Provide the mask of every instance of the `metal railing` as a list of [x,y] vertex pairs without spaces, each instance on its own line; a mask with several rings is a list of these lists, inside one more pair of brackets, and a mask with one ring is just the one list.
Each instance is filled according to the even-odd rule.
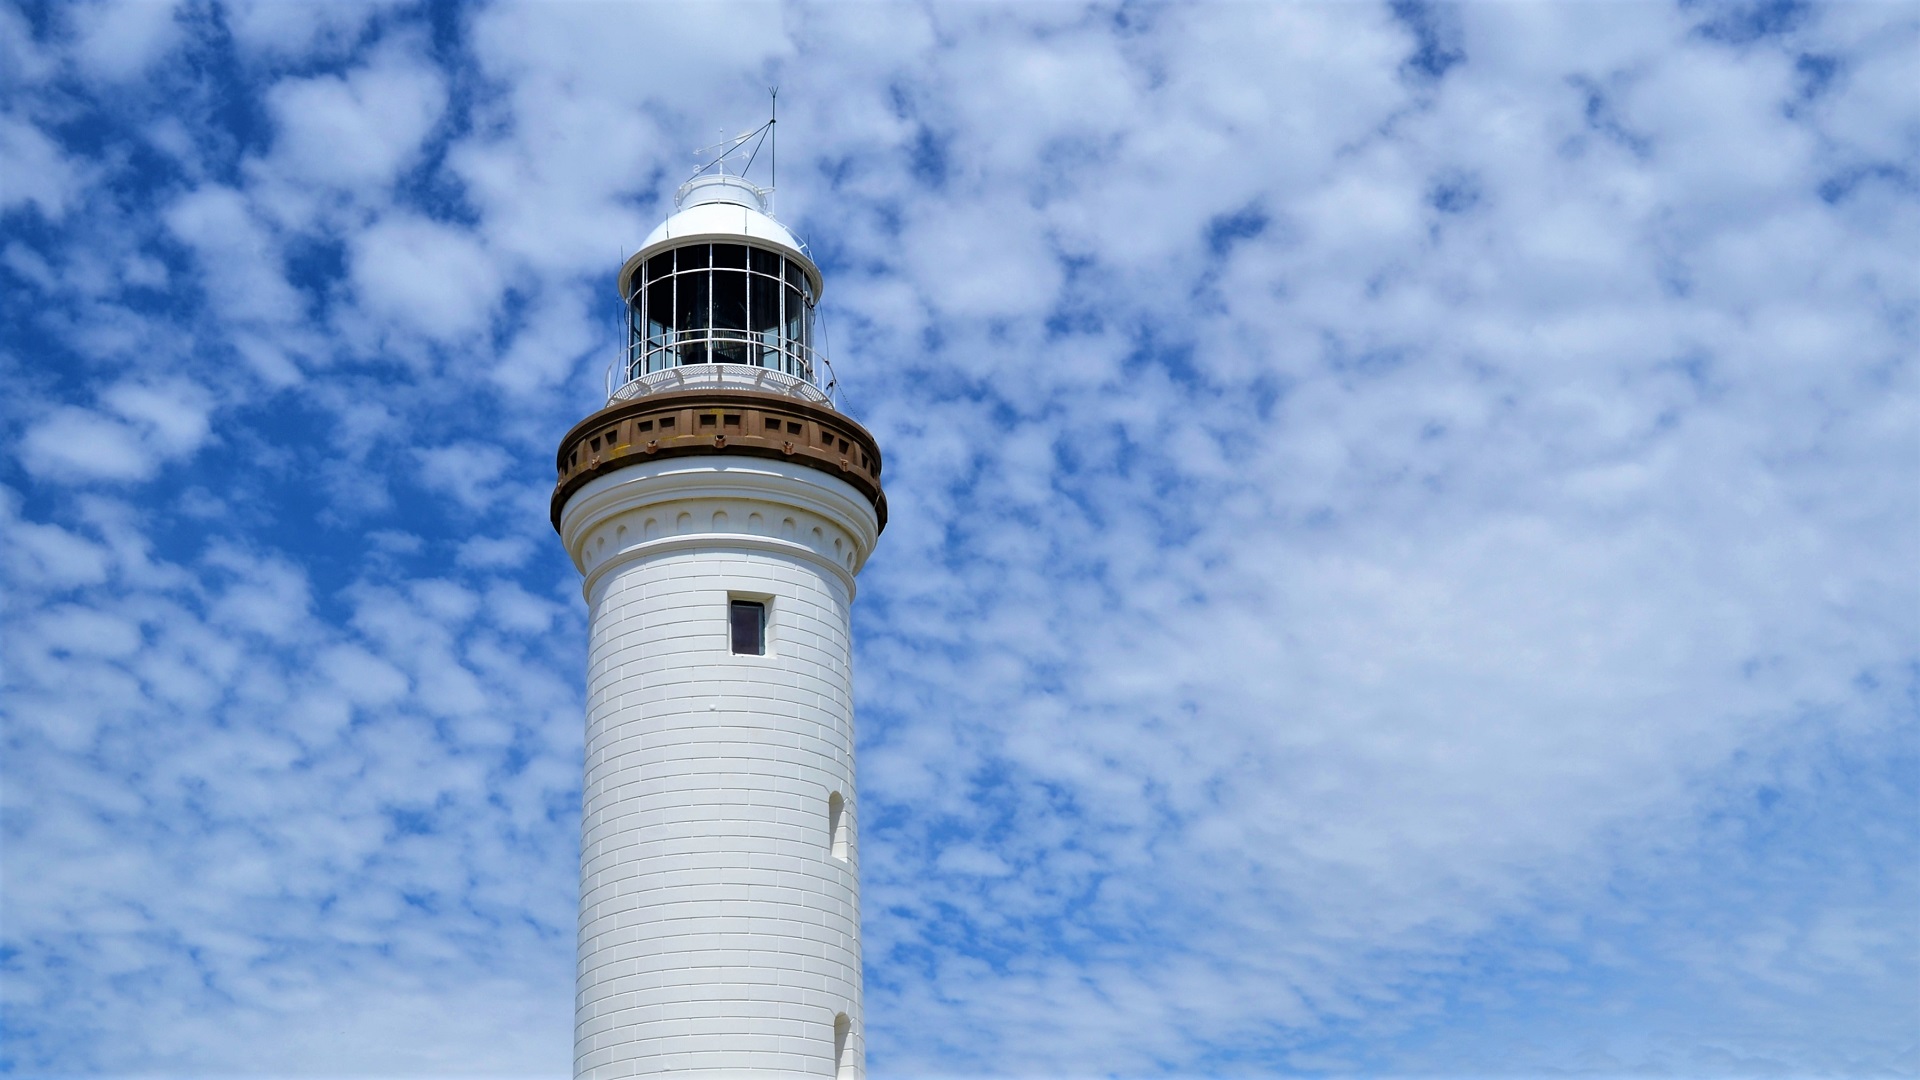
[[[835,383],[831,377],[832,367],[824,355],[788,338],[757,339],[745,332],[722,330],[679,331],[671,344],[656,340],[637,339],[630,342],[627,357],[610,365],[605,379],[609,402],[678,389],[742,389],[772,392],[832,406]],[[830,377],[824,388],[815,383],[814,372],[823,369]]]
[[814,382],[816,352],[803,343],[772,330],[757,332],[718,328],[702,328],[667,332],[647,337],[630,337],[627,352],[628,379],[679,367],[711,363],[736,364],[773,370],[809,383]]

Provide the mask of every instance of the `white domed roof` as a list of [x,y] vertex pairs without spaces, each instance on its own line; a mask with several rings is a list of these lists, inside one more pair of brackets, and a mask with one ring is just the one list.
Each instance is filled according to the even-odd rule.
[[716,241],[743,240],[760,246],[781,249],[805,268],[817,298],[824,288],[821,276],[799,240],[787,228],[765,212],[767,192],[740,177],[723,174],[705,174],[688,181],[675,196],[678,210],[650,233],[640,249],[624,265],[619,279],[623,297],[626,293],[628,280],[637,266],[659,250],[697,239]]

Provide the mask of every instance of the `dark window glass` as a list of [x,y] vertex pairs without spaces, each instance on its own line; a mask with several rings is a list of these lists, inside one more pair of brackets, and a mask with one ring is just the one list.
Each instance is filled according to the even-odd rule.
[[645,266],[644,273],[645,280],[650,282],[663,277],[671,273],[673,269],[673,253],[669,251],[655,256],[648,260]]
[[731,650],[734,654],[747,655],[765,655],[765,604],[756,601],[734,600],[730,604],[730,628]]
[[673,279],[669,277],[653,283],[648,287],[646,303],[649,337],[657,341],[665,341],[665,333],[673,324]]
[[761,249],[755,248],[750,251],[751,269],[756,272],[777,276],[781,273],[781,257],[775,253]]
[[647,371],[659,371],[672,365],[672,329],[674,289],[674,278],[668,277],[650,284],[646,293],[646,334],[645,353],[641,365]]
[[709,274],[704,272],[677,275],[677,299],[674,327],[682,331],[704,329],[710,325],[709,297]]
[[679,342],[674,357],[678,364],[697,364],[710,362],[709,328],[710,324],[710,271],[675,274],[675,328]]
[[748,329],[747,312],[747,277],[746,273],[717,270],[713,272],[714,292],[714,326],[719,329],[744,331]]
[[747,248],[741,245],[729,244],[716,244],[713,248],[713,265],[716,267],[746,269]]
[[714,336],[718,339],[715,343],[713,361],[723,363],[748,363],[753,359],[747,337],[747,280],[749,275],[743,271],[717,269],[712,272],[714,296]]
[[761,335],[777,333],[780,323],[779,293],[780,289],[777,283],[769,278],[753,276],[750,281],[751,298],[750,315],[750,329]]
[[708,245],[702,244],[678,249],[675,253],[677,258],[677,269],[681,271],[704,268],[709,265],[708,256]]
[[804,273],[798,264],[790,260],[785,260],[785,279],[788,284],[797,288],[801,285]]
[[645,372],[644,324],[641,312],[638,303],[628,309],[628,349],[626,371],[626,378],[631,379]]
[[786,336],[794,345],[803,343],[802,324],[804,320],[804,310],[800,295],[795,289],[785,288],[785,312]]

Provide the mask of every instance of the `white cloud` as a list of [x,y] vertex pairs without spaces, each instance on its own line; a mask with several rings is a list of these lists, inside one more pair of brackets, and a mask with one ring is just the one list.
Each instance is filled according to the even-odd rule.
[[355,236],[350,255],[350,274],[361,308],[403,333],[454,341],[484,332],[504,289],[502,277],[485,248],[465,230],[414,216],[389,215]]
[[0,253],[0,263],[43,291],[50,292],[59,286],[58,277],[46,260],[37,252],[16,241],[8,244]]
[[484,609],[490,623],[510,633],[524,635],[547,634],[555,625],[563,625],[569,616],[570,606],[534,596],[512,582],[497,582],[488,589]]
[[49,219],[59,220],[79,195],[78,172],[57,144],[28,119],[14,115],[0,115],[0,158],[8,163],[0,180],[0,211],[5,211],[30,203]]
[[[297,1069],[321,1060],[333,1071],[535,1070],[566,1037],[567,1001],[529,1004],[528,985],[567,978],[568,959],[542,943],[566,927],[522,918],[531,908],[569,919],[567,843],[551,844],[552,874],[494,880],[491,870],[565,793],[575,770],[507,769],[497,743],[457,742],[455,763],[420,702],[481,710],[445,733],[486,733],[493,709],[511,717],[578,709],[516,649],[486,645],[493,668],[471,671],[457,660],[462,604],[444,597],[417,604],[372,588],[358,602],[376,624],[400,631],[385,643],[320,623],[299,597],[301,572],[272,554],[216,545],[202,563],[228,584],[202,600],[188,572],[147,580],[122,575],[76,602],[46,604],[9,625],[9,742],[48,767],[8,775],[10,940],[35,943],[14,952],[16,976],[42,989],[31,1007],[61,1009],[68,1022],[39,1045],[102,1071]],[[135,980],[146,988],[139,1011],[162,1027],[136,1039],[92,1037],[123,1030],[124,1016],[68,992],[60,970]],[[488,839],[464,852],[395,824],[432,822],[441,837],[467,832],[481,818],[497,819]],[[469,1020],[423,1034],[418,1024],[452,995],[474,994]],[[82,755],[133,759],[119,784],[104,785],[70,764]],[[449,949],[419,905],[463,910],[460,946]],[[59,860],[15,861],[15,844],[60,846]],[[497,956],[498,973],[476,981],[464,969],[480,951]],[[469,898],[441,892],[448,876],[485,883]],[[369,976],[358,992],[340,996],[337,979],[357,969]],[[481,1045],[503,1030],[524,1044],[519,1051]],[[302,647],[283,651],[258,630]],[[249,1003],[231,1015],[221,1001]]]
[[152,478],[166,463],[192,455],[210,438],[209,415],[213,403],[202,387],[179,380],[156,384],[124,382],[111,386],[100,396],[105,411],[61,405],[31,424],[21,438],[21,462],[35,475],[55,479],[73,478],[136,481]]
[[1836,61],[1835,86],[1809,108],[1824,132],[1836,140],[1842,166],[1909,163],[1920,154],[1920,107],[1904,89],[1915,48],[1920,46],[1920,21],[1910,12],[1895,13],[1868,8],[1823,14],[1811,31],[1812,46],[1829,57],[1838,52],[1845,59]]
[[145,451],[137,432],[128,425],[87,409],[61,406],[33,424],[22,438],[21,463],[33,474],[47,478],[82,477],[116,480],[137,480],[149,478],[157,471],[157,464]]
[[472,537],[461,544],[456,555],[456,561],[459,565],[479,569],[493,569],[512,568],[522,565],[532,555],[532,544],[527,538],[520,536],[501,537]]
[[58,526],[10,519],[6,523],[7,549],[10,571],[16,580],[31,580],[53,589],[100,583],[106,579],[108,562],[105,552],[96,545]]
[[484,510],[505,493],[503,481],[514,459],[498,446],[463,440],[445,446],[419,449],[413,453],[419,464],[421,482],[430,489],[450,495],[461,506],[470,511]]
[[31,26],[23,13],[13,7],[0,8],[0,78],[16,84],[33,84],[42,81],[56,69],[56,62],[34,39]]
[[372,20],[406,5],[407,0],[333,0],[327,3],[287,3],[276,0],[222,0],[227,25],[242,49],[266,58],[297,58],[316,54],[331,54],[352,46]]
[[178,13],[178,0],[97,0],[68,9],[66,13],[76,37],[72,53],[81,70],[90,76],[111,82],[125,82],[143,75],[147,69],[181,43],[184,36]]
[[368,64],[337,75],[282,79],[267,90],[264,101],[277,129],[272,151],[261,167],[279,182],[298,185],[321,185],[362,192],[390,184],[398,173],[418,156],[419,147],[445,110],[447,91],[436,69],[398,45],[382,48]]
[[205,391],[198,386],[176,380],[161,384],[117,383],[102,393],[102,402],[110,410],[143,429],[150,445],[164,457],[176,457],[191,453],[206,441],[210,433],[208,419],[211,403]]
[[934,865],[943,872],[978,877],[1005,877],[1014,872],[1000,856],[991,851],[969,845],[950,847],[941,852]]
[[416,554],[424,548],[424,541],[417,535],[389,530],[377,530],[367,535],[367,541],[378,551],[397,554]]
[[350,645],[337,645],[322,652],[316,659],[316,669],[324,672],[341,693],[358,704],[386,704],[398,699],[408,689],[408,680],[399,670],[362,648]]
[[38,648],[68,652],[80,657],[127,657],[140,647],[142,638],[137,626],[127,621],[97,611],[70,605],[50,609],[35,623],[33,636]]
[[245,196],[231,188],[209,184],[175,200],[163,213],[167,228],[196,251],[203,275],[209,306],[234,321],[286,324],[300,317],[306,304],[287,281],[280,244],[252,214]]
[[139,253],[127,255],[121,265],[121,277],[130,286],[159,290],[166,287],[170,279],[166,265],[159,260]]
[[290,641],[299,637],[310,616],[311,594],[304,571],[281,558],[264,557],[227,545],[217,545],[206,554],[205,564],[231,579],[223,583],[207,614],[213,623],[256,633],[277,641]]
[[575,288],[547,290],[535,301],[517,333],[490,374],[506,394],[526,394],[555,387],[574,372],[583,355],[589,358],[588,368],[593,369],[595,359],[611,365],[622,346],[609,342],[597,329],[590,313],[592,293]]
[[764,83],[744,75],[788,52],[781,8],[769,3],[654,5],[634,9],[615,19],[592,6],[509,3],[490,8],[475,19],[471,37],[483,73],[508,91],[500,110],[513,127],[485,130],[450,152],[450,164],[484,212],[482,230],[491,246],[541,269],[602,274],[609,258],[635,247],[656,221],[635,211],[630,197],[655,186],[654,171],[665,170],[670,184],[692,169],[691,150],[711,140],[709,124],[719,121],[704,106],[692,125],[663,128],[658,112],[680,113],[690,101],[736,101],[743,117],[756,116],[764,106]]

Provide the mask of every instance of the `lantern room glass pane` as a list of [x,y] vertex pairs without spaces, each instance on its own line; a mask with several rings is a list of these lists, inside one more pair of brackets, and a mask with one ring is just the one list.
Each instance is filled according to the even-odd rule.
[[713,265],[717,268],[728,268],[745,269],[747,265],[747,250],[745,246],[734,244],[715,244],[713,248]]
[[709,339],[711,321],[710,298],[710,272],[676,273],[676,301],[674,329],[679,340],[678,359],[681,364],[704,363],[709,362]]
[[796,345],[804,344],[804,335],[805,309],[798,291],[787,287],[784,291],[786,335],[789,341]]
[[[747,310],[747,272],[717,269],[712,271],[715,351],[714,360],[725,363],[748,363],[751,359],[746,334],[748,329]],[[730,245],[715,245],[717,250]]]
[[750,278],[750,328],[757,332],[778,330],[781,322],[780,299],[780,286],[775,279],[753,274]]
[[675,280],[677,284],[674,328],[684,333],[693,330],[703,330],[711,325],[710,298],[710,274],[702,272],[677,274]]
[[626,360],[626,379],[632,379],[645,372],[644,337],[643,315],[638,304],[628,308],[627,314],[628,330],[628,352]]
[[673,322],[672,317],[674,309],[674,278],[667,277],[648,285],[645,298],[647,321],[648,339],[664,342]]
[[713,326],[717,329],[744,331],[748,329],[747,308],[747,277],[746,273],[717,270],[713,272]]
[[645,371],[659,371],[675,363],[671,350],[672,340],[672,320],[674,293],[674,277],[668,276],[650,284],[645,293],[646,317],[646,339],[644,345],[646,354]]
[[751,269],[756,272],[777,276],[781,273],[782,258],[777,254],[760,248],[755,248],[750,251]]
[[676,270],[681,271],[704,268],[709,265],[709,245],[701,244],[676,249]]
[[758,346],[754,362],[765,367],[779,367],[778,354],[781,324],[780,317],[780,287],[774,279],[754,274],[750,280],[750,331]]

